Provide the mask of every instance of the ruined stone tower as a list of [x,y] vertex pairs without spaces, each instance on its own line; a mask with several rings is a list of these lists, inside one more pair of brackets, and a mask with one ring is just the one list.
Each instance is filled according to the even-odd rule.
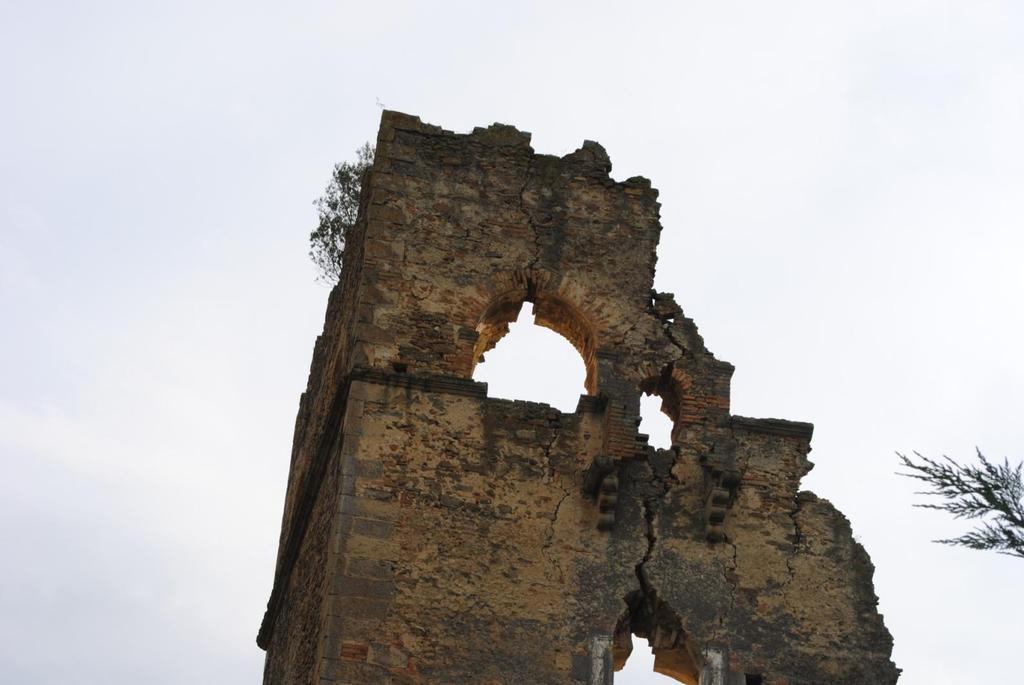
[[[365,181],[360,220],[347,240],[342,281],[333,291],[298,412],[274,585],[257,643],[267,651],[264,684],[369,684],[608,685],[629,654],[631,633],[650,639],[657,670],[689,684],[892,684],[899,674],[890,659],[892,641],[876,608],[871,562],[842,515],[826,501],[798,487],[807,470],[811,424],[730,415],[731,364],[715,359],[671,295],[652,291],[660,224],[657,192],[644,177],[614,182],[605,150],[593,141],[561,158],[533,153],[529,134],[501,124],[460,136],[399,113],[384,112],[372,171]],[[541,404],[489,398],[486,385],[472,381],[474,366],[503,336],[525,302],[533,302],[537,322],[565,336],[587,365],[586,390],[573,414]],[[640,393],[657,394],[674,425],[672,450],[654,450],[638,430]]]

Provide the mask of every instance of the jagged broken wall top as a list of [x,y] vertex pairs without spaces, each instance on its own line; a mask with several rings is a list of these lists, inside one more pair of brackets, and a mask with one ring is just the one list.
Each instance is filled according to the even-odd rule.
[[[658,238],[660,233],[658,192],[641,176],[618,183],[610,178],[611,162],[601,145],[588,141],[577,151],[561,158],[533,153],[529,134],[501,124],[460,136],[400,113],[384,112],[362,221],[349,238],[342,285],[332,294],[325,331],[317,346],[307,396],[337,386],[351,367],[364,366],[393,370],[398,363],[414,373],[452,374],[470,379],[477,360],[506,333],[525,299],[534,302],[537,323],[561,332],[579,350],[587,369],[587,390],[622,400],[628,415],[637,416],[640,390],[664,385],[666,372],[677,376],[662,392],[680,432],[690,425],[724,421],[728,414],[728,382],[733,366],[714,359],[670,296],[652,292]],[[612,450],[625,455],[631,446],[618,445]]]

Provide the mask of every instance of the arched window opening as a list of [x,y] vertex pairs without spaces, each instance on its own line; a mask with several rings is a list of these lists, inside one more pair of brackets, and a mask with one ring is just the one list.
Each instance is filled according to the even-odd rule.
[[508,333],[502,331],[495,347],[481,355],[473,374],[474,379],[488,383],[488,396],[542,402],[568,413],[575,411],[580,395],[586,393],[587,368],[577,349],[566,339],[549,328],[536,324],[533,307],[530,303],[528,313],[520,309],[518,318],[507,324]]
[[663,410],[663,399],[657,395],[644,393],[640,399],[640,412],[641,422],[639,428],[640,432],[648,435],[648,445],[660,449],[669,449],[672,445],[673,422]]
[[685,388],[675,377],[673,367],[669,365],[663,369],[661,373],[650,377],[640,383],[641,396],[640,403],[640,432],[649,435],[648,444],[658,449],[668,449],[672,447],[676,424],[680,416],[684,400]]

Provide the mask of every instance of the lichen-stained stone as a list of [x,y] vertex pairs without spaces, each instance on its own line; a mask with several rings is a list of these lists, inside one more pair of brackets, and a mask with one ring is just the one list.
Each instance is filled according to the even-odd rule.
[[[613,181],[608,155],[596,142],[561,158],[533,153],[529,134],[501,124],[460,136],[395,111],[383,113],[373,168],[365,180],[359,220],[347,240],[341,281],[332,293],[297,417],[274,586],[257,643],[267,651],[264,684],[608,684],[629,653],[631,633],[651,640],[657,670],[686,683],[729,683],[890,685],[899,677],[872,586],[873,567],[845,518],[826,501],[798,488],[809,468],[810,424],[732,416],[729,411],[730,364],[716,359],[672,295],[652,291],[659,223],[657,192],[644,177]],[[472,381],[473,368],[507,331],[525,301],[533,303],[537,322],[568,338],[586,363],[586,391],[574,413],[561,413],[547,405],[488,398],[486,385]],[[657,394],[674,425],[672,450],[654,450],[637,431],[641,393]]]

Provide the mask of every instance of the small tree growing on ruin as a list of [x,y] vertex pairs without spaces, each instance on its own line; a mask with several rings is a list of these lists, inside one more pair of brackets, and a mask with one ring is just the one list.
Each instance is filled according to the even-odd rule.
[[339,163],[334,166],[331,179],[321,197],[314,201],[319,217],[319,224],[309,235],[310,246],[309,255],[318,271],[317,278],[322,282],[332,286],[340,280],[346,236],[357,220],[362,182],[365,174],[372,164],[375,149],[365,142],[356,152],[356,161]]
[[915,452],[918,462],[902,454],[897,453],[902,465],[911,471],[898,474],[925,482],[930,489],[917,494],[940,497],[946,501],[938,503],[915,504],[919,507],[943,510],[951,513],[957,518],[981,520],[974,530],[955,538],[935,540],[940,543],[984,550],[992,550],[1024,559],[1024,480],[1022,476],[1023,463],[1012,466],[1005,458],[1002,464],[989,462],[978,450],[979,465],[961,464],[947,457],[941,461],[929,459]]

